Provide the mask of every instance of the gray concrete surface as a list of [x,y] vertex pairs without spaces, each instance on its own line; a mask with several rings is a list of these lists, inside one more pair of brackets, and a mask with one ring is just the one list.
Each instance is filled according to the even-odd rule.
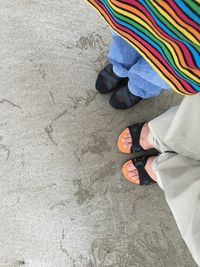
[[102,20],[83,0],[3,0],[0,9],[0,217],[0,267],[112,267],[192,267],[196,266],[180,236],[171,213],[165,201],[163,193],[157,186],[147,187],[137,187],[124,180],[120,172],[120,166],[128,158],[117,152],[116,145],[117,135],[129,123],[144,120],[149,120],[180,101],[180,97],[172,93],[166,93],[156,98],[145,101],[132,110],[124,111],[113,110],[108,103],[108,96],[102,96],[95,93],[94,84],[97,73],[106,62],[108,46],[110,41],[110,31]]

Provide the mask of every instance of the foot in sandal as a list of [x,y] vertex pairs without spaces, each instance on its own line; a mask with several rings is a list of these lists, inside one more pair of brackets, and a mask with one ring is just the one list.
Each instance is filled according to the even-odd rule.
[[126,179],[135,184],[142,185],[149,185],[156,182],[157,179],[156,174],[153,169],[152,167],[153,161],[154,161],[156,157],[154,156],[149,156],[151,157],[145,156],[137,158],[128,161],[124,164],[122,168],[122,172]]
[[152,150],[153,153],[157,153],[157,152],[149,142],[148,139],[149,130],[148,123],[143,123],[145,122],[141,123],[134,124],[125,129],[120,135],[118,139],[118,148],[121,152],[125,153],[129,153],[144,152],[150,150]]

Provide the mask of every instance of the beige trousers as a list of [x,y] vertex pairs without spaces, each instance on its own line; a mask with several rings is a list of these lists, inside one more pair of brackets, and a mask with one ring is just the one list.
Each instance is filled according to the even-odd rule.
[[197,94],[192,96],[186,96],[179,106],[172,108],[149,123],[150,130],[149,141],[162,153],[155,160],[153,166],[158,178],[158,184],[164,191],[167,202],[174,216],[176,222],[181,234],[187,245],[194,259],[200,267],[200,93]]

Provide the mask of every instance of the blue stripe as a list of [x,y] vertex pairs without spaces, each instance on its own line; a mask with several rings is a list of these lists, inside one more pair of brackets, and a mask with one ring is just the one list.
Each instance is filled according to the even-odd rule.
[[191,53],[193,56],[194,61],[198,68],[200,68],[200,55],[198,51],[197,51],[195,46],[192,46],[195,44],[185,41],[179,37],[173,32],[164,24],[159,20],[159,19],[152,11],[144,1],[138,0],[147,10],[153,18],[155,21],[159,26],[164,31],[170,36],[181,42],[186,45],[188,49]]
[[[191,19],[192,20],[196,22],[198,24],[200,24],[200,18],[195,14],[197,13],[195,13],[181,0],[175,0],[176,5],[179,6],[180,10],[181,8],[182,10],[185,14],[185,15],[190,17]],[[190,0],[192,1],[194,0]]]
[[139,36],[144,40],[145,40],[153,47],[158,51],[158,53],[162,55],[162,56],[170,67],[172,68],[177,75],[179,77],[188,83],[194,89],[198,91],[200,91],[200,88],[190,77],[184,78],[179,69],[177,69],[171,65],[172,64],[168,62],[168,59],[164,53],[161,47],[154,42],[154,41],[137,29],[129,24],[125,23],[127,22],[122,21],[116,17],[115,16],[112,11],[112,9],[106,1],[107,0],[101,0],[101,1],[104,5],[111,16],[114,20],[126,28],[130,29],[131,31],[135,33]]

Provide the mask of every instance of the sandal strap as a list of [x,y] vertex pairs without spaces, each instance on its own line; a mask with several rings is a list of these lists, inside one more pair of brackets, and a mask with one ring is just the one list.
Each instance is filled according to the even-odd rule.
[[145,166],[148,158],[147,156],[143,156],[143,157],[136,158],[132,160],[133,165],[137,168],[139,176],[140,184],[141,185],[149,185],[153,183],[156,183],[148,174],[145,169]]
[[128,127],[129,130],[131,135],[132,140],[131,153],[133,153],[144,152],[145,150],[141,147],[139,143],[140,141],[140,137],[141,131],[145,122],[140,123],[134,124]]

